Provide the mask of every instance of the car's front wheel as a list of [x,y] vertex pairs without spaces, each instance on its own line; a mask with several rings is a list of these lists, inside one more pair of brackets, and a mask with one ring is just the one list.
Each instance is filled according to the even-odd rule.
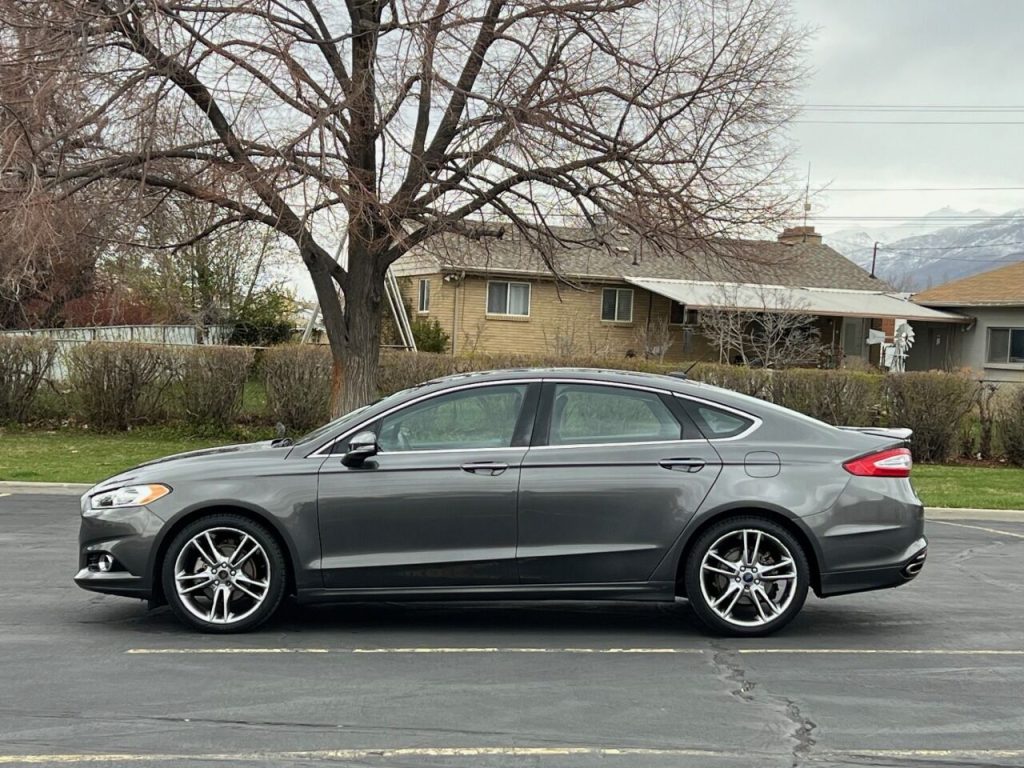
[[685,566],[685,585],[688,598],[697,616],[710,628],[718,633],[739,636],[760,636],[776,631],[791,621],[800,610],[807,596],[810,572],[806,555],[797,539],[784,527],[768,519],[750,516],[728,518],[713,525],[701,535],[692,548]]
[[286,565],[280,546],[264,526],[237,514],[213,514],[191,522],[176,535],[167,549],[162,566],[162,581],[165,595],[172,610],[184,623],[203,632],[226,633],[250,631],[266,621],[277,609],[285,593]]

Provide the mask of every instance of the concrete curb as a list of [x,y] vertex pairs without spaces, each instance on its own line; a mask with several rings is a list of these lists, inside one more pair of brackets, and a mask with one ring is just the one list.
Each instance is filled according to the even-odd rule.
[[92,486],[91,484],[69,483],[55,483],[16,481],[0,481],[0,493],[13,494],[40,494],[63,495],[81,495]]
[[943,520],[982,520],[1012,522],[1024,522],[1024,510],[1008,510],[994,509],[926,507],[926,519]]

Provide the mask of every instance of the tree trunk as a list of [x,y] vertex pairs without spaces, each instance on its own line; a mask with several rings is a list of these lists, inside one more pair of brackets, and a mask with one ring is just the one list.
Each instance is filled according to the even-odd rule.
[[337,285],[326,273],[313,275],[332,357],[331,415],[336,417],[373,401],[378,397],[377,386],[385,267],[381,267],[376,254],[359,252],[350,246],[347,300],[343,309],[337,291]]

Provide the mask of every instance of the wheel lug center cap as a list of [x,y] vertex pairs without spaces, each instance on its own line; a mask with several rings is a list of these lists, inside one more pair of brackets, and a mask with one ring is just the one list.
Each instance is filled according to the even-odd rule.
[[224,581],[229,580],[230,576],[229,572],[226,570],[221,570],[218,574],[218,578]]
[[754,575],[749,572],[745,572],[742,577],[744,582],[748,585],[754,581]]

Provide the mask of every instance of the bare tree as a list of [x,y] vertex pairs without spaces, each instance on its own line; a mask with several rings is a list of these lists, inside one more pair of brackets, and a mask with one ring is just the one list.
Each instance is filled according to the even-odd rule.
[[824,350],[815,316],[806,311],[806,307],[787,290],[770,286],[747,285],[743,286],[724,285],[719,288],[714,306],[700,309],[699,326],[703,334],[719,352],[719,362],[739,361],[744,365],[756,364],[768,368],[775,368],[798,364],[816,363],[821,357]]
[[102,200],[62,199],[47,187],[35,171],[40,147],[50,145],[55,135],[74,124],[76,111],[86,98],[80,89],[66,86],[64,78],[40,74],[31,63],[45,41],[42,30],[27,28],[0,28],[0,154],[0,328],[61,324],[67,304],[93,289],[96,263],[102,249],[96,235],[108,228],[113,217]]
[[[335,364],[334,411],[362,404],[375,395],[384,274],[400,255],[444,232],[480,237],[479,222],[501,217],[557,271],[556,251],[600,229],[565,231],[558,225],[606,222],[629,230],[656,247],[680,252],[689,242],[778,222],[790,209],[777,128],[791,116],[792,87],[798,75],[802,32],[791,27],[786,0],[347,0],[234,0],[0,0],[0,25],[43,32],[49,44],[34,51],[30,62],[39,72],[74,73],[91,99],[74,126],[33,147],[33,172],[45,187],[72,195],[117,181],[215,204],[223,214],[210,230],[244,220],[263,223],[293,241],[314,283]],[[342,231],[348,234],[347,263],[333,257]]]
[[650,318],[647,323],[637,329],[635,336],[636,342],[645,357],[655,359],[659,362],[663,362],[664,358],[672,344],[674,334],[668,313]]
[[118,251],[100,261],[99,269],[102,273],[118,275],[118,285],[144,301],[158,322],[192,323],[200,333],[209,326],[245,320],[249,305],[260,300],[266,292],[283,291],[277,278],[283,259],[282,249],[273,236],[275,231],[244,221],[208,232],[220,217],[217,210],[206,203],[192,198],[179,197],[163,201],[135,226],[131,240],[118,241]]

